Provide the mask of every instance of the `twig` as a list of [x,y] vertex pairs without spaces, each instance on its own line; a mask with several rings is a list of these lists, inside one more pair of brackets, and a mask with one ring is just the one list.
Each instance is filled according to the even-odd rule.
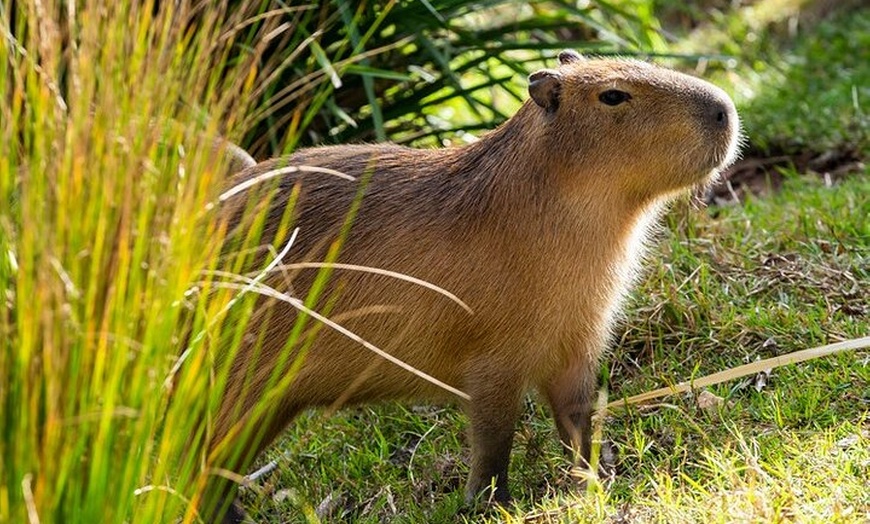
[[625,407],[658,398],[720,383],[786,365],[805,361],[846,351],[870,347],[870,336],[828,345],[807,349],[754,362],[667,387],[661,388],[610,403],[606,406],[608,410],[612,410]]

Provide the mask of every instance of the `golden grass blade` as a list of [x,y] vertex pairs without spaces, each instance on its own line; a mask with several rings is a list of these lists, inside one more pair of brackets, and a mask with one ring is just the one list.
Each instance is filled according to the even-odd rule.
[[637,404],[669,395],[676,394],[720,383],[750,375],[766,370],[801,362],[842,352],[870,347],[870,336],[803,350],[758,361],[715,373],[689,381],[683,382],[670,387],[665,387],[609,403],[607,409],[612,410]]
[[234,186],[219,196],[218,200],[222,202],[241,192],[246,190],[259,183],[269,179],[291,173],[302,172],[321,173],[328,174],[351,181],[355,181],[354,177],[332,169],[310,166],[288,166],[268,171]]
[[471,400],[470,396],[462,391],[441,381],[434,377],[408,364],[364,339],[355,333],[347,329],[315,311],[305,306],[301,300],[278,291],[264,284],[255,284],[251,287],[252,280],[245,277],[238,277],[250,282],[246,285],[226,282],[215,283],[215,286],[230,289],[246,289],[273,298],[280,300],[307,314],[388,361],[441,388],[466,400]]
[[[586,487],[587,494],[591,494],[602,489],[599,479],[599,468],[601,457],[601,446],[603,439],[604,422],[607,414],[607,399],[608,393],[606,388],[600,388],[594,406],[594,415],[592,421],[592,436],[591,441],[592,445],[589,462],[587,470],[578,472],[581,477],[586,477],[587,482]],[[575,457],[573,462],[577,463],[577,457]]]
[[316,8],[316,4],[308,4],[310,5],[296,6],[294,7],[286,6],[270,10],[266,12],[247,18],[222,34],[219,41],[225,41],[234,39],[242,30],[266,19],[292,14],[296,12],[310,10]]
[[468,312],[470,314],[474,314],[473,310],[467,304],[454,294],[430,282],[405,274],[378,268],[350,264],[334,263],[305,262],[282,265],[274,268],[273,271],[288,269],[319,268],[330,268],[357,271],[387,276],[400,280],[415,284],[434,291],[448,298]]

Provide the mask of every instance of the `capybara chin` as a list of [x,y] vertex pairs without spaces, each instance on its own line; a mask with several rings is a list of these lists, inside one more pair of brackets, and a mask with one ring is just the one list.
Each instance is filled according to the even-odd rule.
[[[579,462],[590,455],[591,405],[599,365],[613,322],[634,275],[647,232],[669,199],[707,182],[736,157],[739,119],[731,99],[721,90],[705,81],[639,61],[623,59],[588,59],[568,50],[560,54],[558,68],[538,71],[529,77],[530,98],[509,121],[470,145],[440,149],[414,149],[388,144],[310,148],[242,170],[230,181],[233,185],[287,166],[317,166],[368,180],[337,262],[388,270],[428,281],[460,297],[474,313],[432,290],[384,275],[335,268],[314,309],[325,308],[341,325],[406,363],[470,396],[461,402],[470,420],[471,461],[466,496],[506,501],[509,455],[523,395],[534,387],[548,401],[563,444]],[[214,422],[211,459],[216,466],[242,473],[301,410],[394,399],[450,400],[458,398],[328,327],[284,350],[299,311],[285,302],[263,299],[249,325],[246,343],[233,357],[228,386]],[[329,174],[297,171],[257,185],[227,201],[221,211],[233,230],[244,235],[250,227],[241,210],[253,202],[269,200],[263,242],[272,241],[282,223],[300,229],[285,264],[323,261],[342,229],[361,184]],[[276,271],[265,282],[282,292],[304,299],[318,273],[316,267]],[[271,375],[296,374],[277,395],[265,392]],[[231,500],[233,488],[217,479],[206,499]],[[239,437],[241,427],[258,427],[255,437]],[[254,404],[268,402],[263,416],[252,415]],[[293,200],[292,219],[288,222],[284,211]],[[240,517],[237,509],[230,507],[229,522]]]

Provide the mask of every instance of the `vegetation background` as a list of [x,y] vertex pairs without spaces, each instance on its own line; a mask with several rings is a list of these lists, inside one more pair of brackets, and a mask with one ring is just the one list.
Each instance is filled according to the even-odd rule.
[[[516,2],[448,0],[294,3],[231,0],[212,2],[0,1],[0,417],[0,522],[148,522],[197,521],[193,505],[211,468],[194,443],[208,437],[207,413],[221,392],[221,372],[210,361],[215,340],[239,338],[252,306],[251,296],[217,273],[223,232],[212,211],[227,169],[212,140],[219,132],[263,159],[308,144],[390,140],[425,147],[460,144],[507,118],[524,98],[524,77],[568,46],[591,54],[637,54],[708,78],[729,89],[739,104],[749,145],[744,158],[708,198],[710,206],[675,205],[601,376],[611,398],[619,398],[766,357],[870,333],[870,172],[866,164],[870,147],[870,11],[864,2],[809,0],[644,0]],[[865,522],[870,520],[870,355],[866,350],[786,368],[608,415],[602,424],[601,476],[584,495],[576,493],[552,425],[536,400],[530,397],[515,445],[512,470],[516,506],[482,516],[462,512],[460,488],[466,469],[463,416],[451,407],[389,405],[348,409],[328,418],[313,412],[293,425],[267,458],[278,466],[244,491],[245,507],[260,522],[445,522],[486,520],[513,522]]]

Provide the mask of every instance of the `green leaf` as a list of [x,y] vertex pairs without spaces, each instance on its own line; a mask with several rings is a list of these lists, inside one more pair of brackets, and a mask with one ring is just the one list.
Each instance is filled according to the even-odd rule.
[[381,69],[369,66],[353,64],[344,68],[344,72],[348,73],[366,76],[401,81],[409,81],[414,79],[413,75],[391,70]]

